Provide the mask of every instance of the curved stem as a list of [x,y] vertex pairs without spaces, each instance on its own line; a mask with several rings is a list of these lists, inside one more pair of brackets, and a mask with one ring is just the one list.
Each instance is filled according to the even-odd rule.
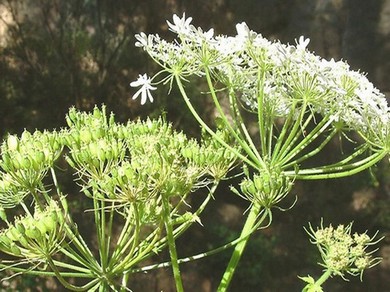
[[374,153],[366,158],[351,164],[334,167],[329,167],[317,168],[309,169],[301,171],[297,174],[290,171],[285,172],[286,175],[294,175],[298,179],[302,179],[311,180],[318,179],[339,178],[353,175],[358,173],[372,166],[381,160],[387,155],[387,150],[382,152]]
[[[279,158],[278,163],[283,165],[287,163],[301,152],[320,136],[323,132],[324,133],[331,123],[331,121],[324,119],[294,147],[293,145],[299,137],[298,134],[292,143],[290,147],[284,156]],[[327,135],[325,141],[329,141],[338,130],[334,129],[331,134]],[[317,146],[313,153],[319,152],[319,146]],[[322,145],[323,148],[326,144]],[[307,119],[310,120],[312,119]]]
[[[330,141],[335,135],[337,133],[337,129],[333,129],[331,133],[328,135],[326,137],[321,143],[320,145],[313,150],[292,161],[289,161],[287,164],[287,161],[281,163],[283,164],[282,169],[288,169],[289,167],[297,165],[302,162],[314,156],[324,149],[323,148],[330,142]],[[291,159],[293,158],[292,156]]]
[[83,286],[76,286],[72,284],[71,284],[64,279],[60,271],[59,271],[54,263],[51,258],[47,258],[47,262],[55,274],[55,275],[60,282],[66,289],[74,291],[85,291],[96,284],[96,283],[100,282],[100,278],[96,278],[92,280],[88,283]]

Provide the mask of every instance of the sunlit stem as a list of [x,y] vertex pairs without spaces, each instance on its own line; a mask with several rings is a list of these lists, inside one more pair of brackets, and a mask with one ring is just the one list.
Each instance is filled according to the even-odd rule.
[[[339,178],[353,175],[358,173],[374,165],[384,158],[388,154],[386,150],[381,152],[375,153],[357,162],[336,167],[328,167],[308,169],[303,170],[296,174],[296,178],[309,180],[320,179]],[[286,175],[293,174],[292,172],[286,171]]]
[[321,287],[326,280],[331,276],[332,272],[330,269],[327,269],[318,280],[314,283],[314,287]]
[[236,97],[234,90],[230,88],[229,91],[229,102],[233,119],[233,121],[241,132],[241,133],[251,149],[252,149],[253,153],[256,155],[258,160],[261,161],[262,160],[256,146],[253,141],[251,136],[248,131],[247,127],[243,119],[237,104]]
[[[112,255],[109,263],[109,267],[113,268],[112,267],[118,264],[120,257],[127,256],[134,256],[134,251],[139,243],[140,223],[139,221],[138,210],[135,204],[132,210],[133,210],[133,216],[128,215],[125,223],[123,227],[120,235],[117,241],[114,251]],[[126,209],[129,211],[130,213],[130,209]]]
[[266,144],[267,138],[267,132],[270,127],[272,127],[272,123],[271,125],[267,124],[265,124],[265,119],[264,112],[265,114],[264,91],[264,87],[265,71],[260,68],[257,78],[258,82],[257,89],[257,112],[258,124],[262,155],[264,156],[267,154],[266,152],[268,148]]
[[[314,141],[323,133],[325,132],[331,123],[331,120],[324,119],[312,130],[295,146],[293,146],[302,134],[298,134],[296,139],[289,144],[292,145],[288,150],[284,156],[277,161],[283,165],[284,165],[291,159],[296,156],[300,153]],[[330,141],[331,138],[336,134],[337,130],[335,128],[331,133],[327,135],[325,141]],[[314,152],[319,152],[321,148],[317,147],[318,150],[314,150]],[[327,144],[323,144],[322,147],[323,147]]]
[[321,143],[320,145],[313,150],[309,152],[294,160],[287,163],[283,163],[283,165],[282,169],[288,169],[288,168],[298,164],[314,156],[324,149],[323,148],[330,142],[330,141],[335,135],[337,133],[337,129],[333,129],[331,133],[329,133],[326,137]]
[[254,203],[250,209],[247,219],[241,232],[240,238],[244,239],[238,243],[235,247],[230,260],[226,269],[223,275],[219,286],[217,292],[223,292],[227,291],[232,279],[238,264],[244,251],[250,236],[253,231],[253,227],[256,223],[257,219],[260,222],[264,221],[269,214],[265,211],[260,219],[258,219],[261,207],[261,205]]
[[274,151],[273,155],[272,160],[277,163],[283,158],[290,153],[290,149],[294,146],[294,143],[298,140],[301,135],[301,131],[306,127],[311,120],[312,116],[311,115],[307,118],[305,123],[303,125],[302,123],[306,110],[306,104],[303,104],[300,112],[293,125],[288,124],[286,125],[287,121],[292,123],[292,119],[287,119],[283,128],[287,131],[283,133],[288,135],[284,138],[284,134],[282,139],[280,135],[277,142],[277,146],[281,146],[279,151]]

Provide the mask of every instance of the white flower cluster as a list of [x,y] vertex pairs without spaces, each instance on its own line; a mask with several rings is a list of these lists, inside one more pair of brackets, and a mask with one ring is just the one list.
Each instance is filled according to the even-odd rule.
[[169,29],[178,35],[178,39],[169,43],[156,35],[136,34],[136,46],[144,49],[170,76],[166,80],[176,76],[183,78],[191,75],[204,76],[207,69],[220,84],[228,89],[229,93],[239,97],[250,110],[258,110],[258,105],[274,118],[291,116],[303,108],[333,121],[344,129],[357,130],[367,137],[373,144],[389,146],[389,108],[385,97],[368,80],[365,75],[350,69],[348,64],[342,61],[325,60],[307,50],[309,39],[299,38],[294,45],[285,45],[278,41],[272,42],[264,38],[259,34],[251,31],[245,23],[236,24],[236,36],[214,35],[213,28],[205,32],[200,28],[196,28],[191,24],[192,18],[180,17],[173,15],[173,23],[168,22]]

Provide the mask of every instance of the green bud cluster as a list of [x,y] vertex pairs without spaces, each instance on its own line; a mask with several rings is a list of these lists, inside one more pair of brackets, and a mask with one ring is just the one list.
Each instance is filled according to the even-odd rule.
[[[212,176],[214,179],[219,180],[223,178],[236,162],[237,158],[236,154],[229,149],[223,146],[215,139],[217,138],[212,138],[204,133],[202,146],[197,157],[193,155],[193,159],[202,165],[206,166],[208,174]],[[220,137],[219,138],[232,146],[236,144],[226,130],[220,129],[216,131],[216,137]],[[236,152],[239,152],[238,147]]]
[[36,131],[32,134],[25,130],[20,137],[13,135],[8,135],[7,139],[1,144],[0,175],[0,201],[1,205],[8,208],[13,207],[21,202],[31,191],[36,189],[49,169],[54,163],[62,152],[61,134],[55,131],[51,132],[43,131],[45,132]]
[[352,223],[346,226],[340,224],[336,229],[332,225],[324,228],[321,223],[321,227],[315,230],[310,226],[309,230],[306,230],[311,237],[311,242],[319,248],[323,261],[322,266],[331,271],[333,275],[338,275],[344,278],[344,274],[358,275],[362,276],[364,270],[373,266],[379,262],[379,258],[372,258],[372,253],[376,251],[367,252],[367,247],[374,244],[380,240],[374,241],[374,237],[370,238],[366,233],[359,234],[357,233],[351,234]]
[[[114,123],[114,117],[112,114],[108,120],[105,114],[105,106],[101,110],[95,107],[92,114],[77,111],[73,108],[71,108],[66,118],[68,124],[70,128],[64,136],[64,143],[70,150],[70,155],[66,157],[67,162],[74,168],[78,169],[81,175],[100,179],[106,173],[110,171],[112,167],[116,165],[124,158],[125,152],[125,146],[122,140],[117,137],[118,128]],[[113,129],[117,130],[114,133]]]
[[35,131],[32,135],[29,131],[24,131],[19,139],[16,135],[9,135],[6,140],[2,143],[1,148],[2,159],[0,165],[3,170],[7,172],[13,172],[29,170],[36,172],[44,171],[49,167],[51,167],[62,151],[62,146],[60,142],[59,133],[55,132],[46,132]]
[[64,217],[63,213],[53,199],[48,206],[42,211],[36,208],[33,216],[29,214],[23,217],[16,218],[14,224],[9,224],[7,228],[0,231],[0,250],[5,253],[20,257],[24,257],[30,260],[40,260],[44,259],[49,255],[54,254],[58,249],[59,245],[63,239],[62,227],[64,223]]
[[[67,119],[69,128],[64,134],[64,143],[70,150],[66,159],[71,166],[76,169],[85,185],[86,193],[89,197],[91,193],[88,189],[93,188],[95,197],[115,203],[118,208],[125,207],[129,210],[126,215],[135,214],[149,222],[157,219],[160,215],[162,196],[169,197],[177,196],[183,199],[194,189],[207,185],[210,181],[205,178],[210,175],[214,179],[221,179],[232,166],[235,160],[235,155],[210,138],[203,137],[201,142],[188,138],[181,132],[175,131],[172,126],[161,119],[140,121],[130,121],[126,124],[120,124],[116,123],[112,114],[107,119],[105,108],[99,109],[96,106],[92,113],[79,112],[73,108],[69,112]],[[219,131],[220,138],[227,140],[226,133]],[[175,200],[180,203],[184,200]]]
[[[292,179],[284,175],[281,171],[275,170],[270,170],[269,172],[265,171],[254,175],[252,179],[247,176],[241,181],[240,186],[241,194],[247,199],[253,203],[256,203],[265,208],[269,209],[273,206],[279,203],[290,191],[292,187],[293,183]],[[239,191],[233,189],[236,193]]]

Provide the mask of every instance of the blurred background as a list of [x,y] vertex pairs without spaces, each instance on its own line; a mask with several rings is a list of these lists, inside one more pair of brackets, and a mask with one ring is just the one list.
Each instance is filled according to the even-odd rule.
[[[173,36],[168,30],[166,20],[171,20],[174,13],[193,17],[193,24],[207,29],[214,26],[216,34],[235,34],[235,23],[245,21],[251,29],[272,40],[279,39],[284,43],[294,43],[301,35],[310,38],[309,50],[327,59],[346,60],[354,70],[365,72],[374,85],[390,97],[390,0],[245,0],[241,1],[227,0],[157,0],[0,0],[0,138],[9,133],[19,134],[25,129],[51,129],[65,126],[65,115],[71,105],[83,110],[91,110],[95,104],[106,104],[108,109],[116,114],[117,121],[158,116],[163,113],[174,126],[192,136],[199,135],[199,128],[174,89],[168,97],[166,88],[159,89],[155,96],[155,103],[142,106],[131,99],[136,89],[129,87],[129,83],[137,78],[140,73],[155,73],[158,69],[144,52],[134,46],[136,32],[157,33],[170,40]],[[250,241],[231,287],[231,291],[300,291],[304,285],[296,276],[321,275],[317,250],[310,244],[303,228],[310,222],[316,227],[323,217],[325,224],[346,224],[354,220],[353,230],[363,232],[368,229],[371,236],[378,230],[387,237],[381,242],[377,255],[383,258],[382,263],[364,274],[363,283],[356,278],[346,282],[337,278],[329,280],[324,291],[390,291],[390,173],[388,160],[370,170],[347,179],[307,182],[298,182],[292,193],[298,197],[296,205],[287,212],[274,211],[274,223],[267,229],[256,233]],[[229,193],[228,182],[221,187],[215,201],[210,204],[202,217],[203,226],[194,226],[178,242],[179,256],[189,256],[220,245],[238,236],[248,203]],[[215,290],[230,256],[231,250],[196,262],[182,265],[185,291],[207,292]],[[130,288],[134,291],[175,291],[170,268],[135,276],[131,279]],[[1,291],[62,291],[56,280],[25,276],[0,283]],[[208,101],[198,99],[204,110],[204,116],[212,120],[213,109]],[[81,197],[73,196],[76,215],[83,218]],[[88,219],[79,223],[81,230],[88,225]],[[78,189],[65,186],[70,194]],[[71,184],[71,179],[63,179],[63,185]]]

